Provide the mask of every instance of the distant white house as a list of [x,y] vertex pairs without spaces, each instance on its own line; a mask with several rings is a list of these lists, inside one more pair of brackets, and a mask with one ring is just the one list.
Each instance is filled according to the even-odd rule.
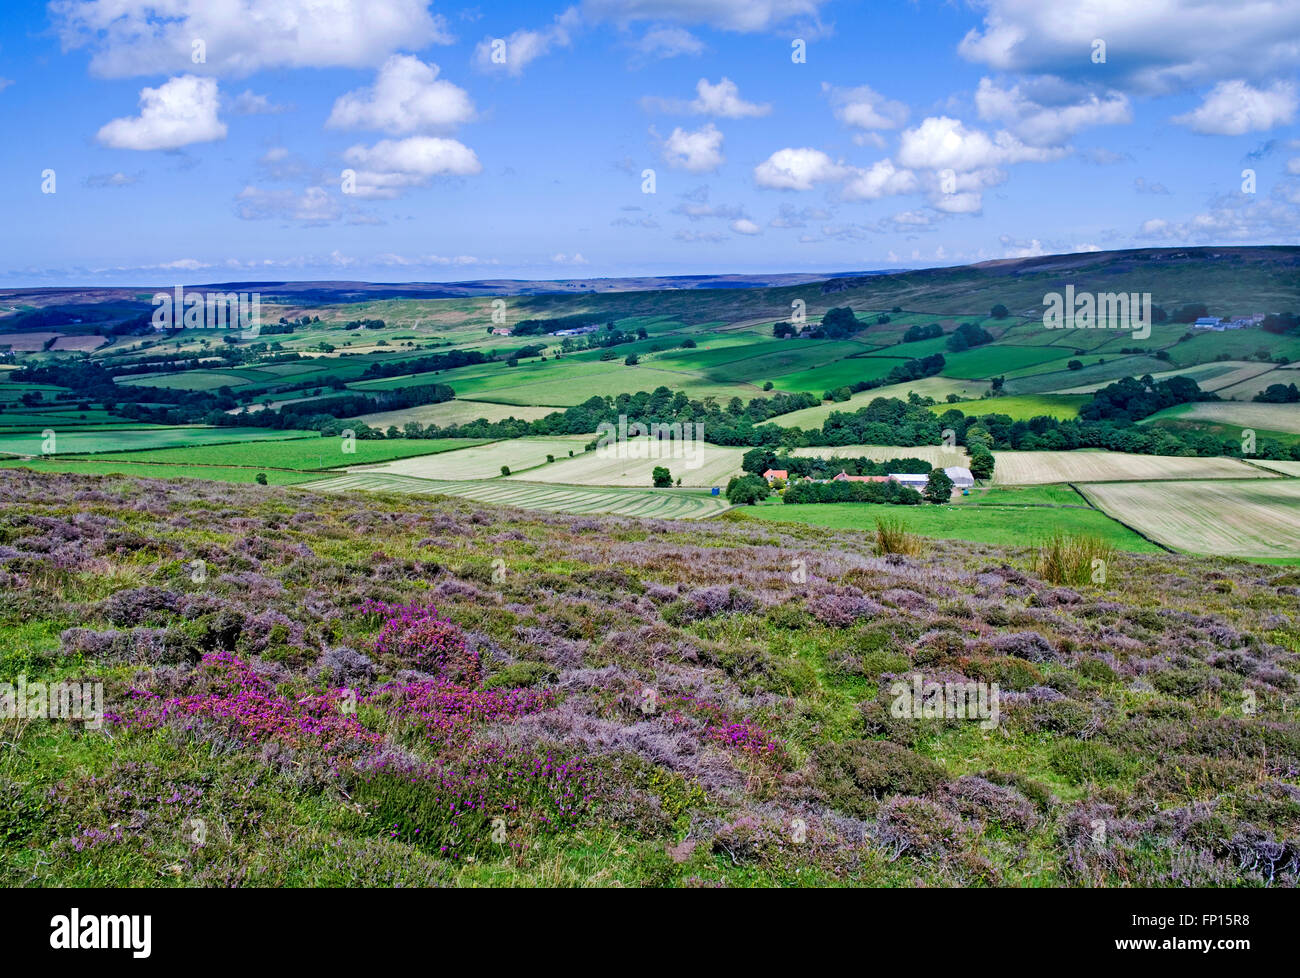
[[1197,328],[1221,329],[1221,319],[1218,317],[1211,317],[1210,316],[1197,318],[1192,325]]
[[974,484],[974,477],[968,468],[957,466],[945,467],[944,471],[952,481],[955,487],[960,489],[965,488],[971,488]]
[[928,482],[928,475],[913,473],[889,473],[888,478],[897,482],[907,487],[915,489],[919,491],[924,489]]

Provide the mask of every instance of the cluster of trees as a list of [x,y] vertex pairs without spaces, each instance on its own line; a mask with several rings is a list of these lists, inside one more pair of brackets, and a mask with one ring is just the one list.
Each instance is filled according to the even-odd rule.
[[453,350],[445,353],[373,363],[369,365],[361,375],[362,379],[380,378],[451,369],[458,367],[491,362],[495,357],[476,350]]
[[909,359],[892,368],[884,378],[860,381],[823,393],[823,400],[831,400],[841,402],[848,401],[854,393],[858,393],[884,386],[913,381],[925,377],[937,375],[943,370],[946,362],[942,354],[933,354],[925,357]]
[[942,325],[935,323],[927,325],[912,325],[903,335],[903,342],[914,342],[938,338],[943,335]]
[[1169,407],[1182,403],[1218,400],[1217,395],[1201,390],[1195,380],[1185,376],[1175,376],[1162,381],[1155,381],[1149,373],[1141,378],[1124,378],[1094,393],[1092,400],[1080,408],[1080,417],[1086,420],[1136,421]]
[[1261,324],[1263,330],[1276,334],[1293,334],[1300,333],[1300,314],[1288,312],[1276,314],[1270,314],[1265,317]]
[[1277,384],[1269,385],[1266,389],[1255,396],[1254,401],[1265,403],[1295,403],[1300,402],[1300,389],[1293,383],[1289,385]]
[[[598,324],[588,313],[567,316],[550,318],[532,318],[521,321],[511,329],[511,335],[518,336],[541,335],[553,333],[559,330],[583,328]],[[614,330],[614,325],[611,321],[604,324],[607,330]]]
[[[812,504],[846,502],[857,502],[911,505],[921,504],[923,497],[920,492],[892,480],[884,482],[869,483],[844,481],[836,482],[800,482],[791,484],[785,491],[782,500],[786,504]],[[948,477],[939,469],[939,474]]]
[[386,324],[384,320],[380,319],[360,319],[349,321],[343,324],[344,329],[350,331],[361,328],[368,329],[380,329],[385,328]]
[[[846,306],[829,308],[823,316],[819,324],[811,324],[802,330],[793,322],[779,322],[774,324],[773,333],[776,338],[802,335],[815,339],[844,339],[866,328],[866,325],[859,321],[851,308]],[[888,323],[891,318],[887,315],[881,315],[876,320],[877,324]]]
[[994,338],[987,330],[977,324],[963,323],[947,338],[946,347],[955,352],[960,352],[974,347],[992,342]]
[[860,331],[865,327],[857,318],[852,309],[847,307],[832,307],[823,315],[820,324],[811,326],[806,332],[810,338],[819,339],[844,339]]
[[829,479],[843,471],[846,475],[865,476],[881,476],[901,472],[927,474],[932,470],[931,463],[916,457],[896,458],[885,461],[875,461],[866,457],[800,457],[781,454],[771,448],[755,448],[745,453],[742,459],[742,470],[749,473],[760,475],[770,469],[786,470],[794,477],[806,477],[814,479]]

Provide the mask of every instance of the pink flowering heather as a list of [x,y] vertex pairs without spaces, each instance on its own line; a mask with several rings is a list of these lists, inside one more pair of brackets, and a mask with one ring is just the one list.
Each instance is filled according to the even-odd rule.
[[467,650],[462,631],[451,621],[438,615],[436,608],[419,604],[397,605],[368,598],[359,608],[362,614],[379,616],[384,621],[373,645],[376,655],[391,657],[405,665],[470,681],[479,678],[478,652]]
[[148,692],[132,690],[139,705],[127,715],[108,714],[109,721],[128,728],[152,729],[178,719],[188,730],[206,721],[217,725],[233,738],[247,745],[275,741],[290,746],[312,746],[333,753],[350,753],[359,747],[371,750],[383,741],[381,736],[365,729],[355,718],[343,715],[338,706],[343,690],[293,699],[277,693],[272,685],[233,653],[223,651],[206,654],[200,664],[197,679],[205,690],[201,693],[165,699]]
[[669,721],[675,725],[683,723],[687,714],[702,718],[708,723],[706,734],[710,739],[725,746],[756,757],[779,759],[783,754],[781,742],[758,724],[746,719],[735,721],[721,708],[698,698],[687,696],[674,696],[663,701]]
[[731,748],[756,756],[773,756],[780,750],[780,744],[761,728],[748,721],[712,726],[707,730],[710,738]]
[[367,698],[367,703],[385,704],[388,714],[407,718],[423,729],[431,741],[446,741],[467,738],[472,724],[512,719],[554,705],[554,692],[521,689],[475,690],[442,678],[424,682],[386,685]]

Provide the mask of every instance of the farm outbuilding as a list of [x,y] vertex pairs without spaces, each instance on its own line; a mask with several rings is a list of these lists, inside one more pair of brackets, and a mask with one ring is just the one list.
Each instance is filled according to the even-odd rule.
[[960,489],[973,487],[975,479],[968,468],[959,466],[952,466],[950,467],[945,467],[943,471],[952,481],[955,487]]

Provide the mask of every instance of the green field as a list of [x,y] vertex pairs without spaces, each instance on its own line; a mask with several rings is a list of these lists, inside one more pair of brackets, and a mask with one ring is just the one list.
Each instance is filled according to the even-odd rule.
[[878,356],[865,356],[841,360],[819,367],[774,378],[773,383],[776,388],[788,392],[806,391],[818,394],[863,381],[882,380],[896,367],[907,363],[907,359]]
[[329,469],[440,453],[485,444],[486,439],[364,439],[351,442],[351,453],[344,450],[346,442],[340,437],[312,437],[287,441],[258,441],[113,454],[106,457],[180,465],[267,466],[290,469]]
[[1098,510],[1083,508],[1054,507],[944,505],[901,506],[861,503],[838,503],[795,505],[770,502],[763,505],[741,508],[745,515],[767,520],[801,523],[835,529],[850,529],[874,532],[875,520],[881,518],[901,520],[909,531],[925,537],[967,540],[976,543],[1016,546],[1033,546],[1057,531],[1100,536],[1118,549],[1134,552],[1154,552],[1160,549]]
[[966,379],[985,379],[1001,375],[1006,372],[1049,362],[1060,357],[1060,351],[1043,348],[1007,346],[998,344],[991,344],[958,353],[945,353],[945,365],[942,376]]
[[987,414],[1006,414],[1014,420],[1027,420],[1033,417],[1044,416],[1065,420],[1077,417],[1079,409],[1091,399],[1083,395],[1025,395],[1021,396],[1004,396],[950,404],[942,403],[934,406],[930,409],[938,414],[953,408],[961,411],[969,417]]
[[34,471],[96,475],[118,474],[140,478],[174,479],[181,478],[234,483],[254,483],[259,472],[265,475],[269,485],[291,485],[318,479],[320,474],[272,469],[261,470],[251,467],[191,466],[132,462],[125,459],[114,460],[52,459],[41,458],[26,460],[0,459],[0,468],[28,468]]
[[569,513],[603,513],[644,518],[677,519],[699,519],[716,515],[728,509],[727,499],[699,491],[674,489],[648,490],[552,485],[499,480],[491,482],[433,480],[385,473],[352,473],[347,475],[308,484],[303,488],[327,492],[372,491],[454,496],[506,506]]
[[[314,432],[238,427],[167,427],[102,431],[92,429],[60,431],[55,425],[56,438],[54,454],[91,454],[177,447],[294,439],[319,437]],[[34,456],[43,455],[43,438],[40,431],[28,434],[0,434],[0,454]]]

